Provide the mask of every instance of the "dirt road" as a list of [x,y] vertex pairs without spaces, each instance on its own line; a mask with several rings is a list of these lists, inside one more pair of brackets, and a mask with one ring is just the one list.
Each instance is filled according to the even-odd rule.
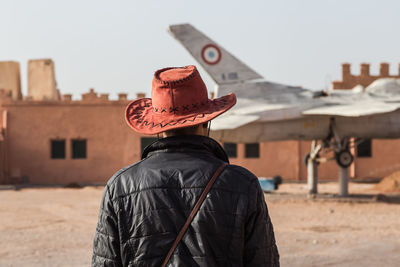
[[[278,194],[266,194],[270,213],[275,229],[276,237],[281,257],[281,266],[399,266],[400,260],[400,205],[369,201],[368,203],[348,202],[309,199],[300,195],[304,190],[304,184],[284,184],[280,189]],[[102,191],[102,187],[87,187],[82,189],[70,189],[52,188],[13,190],[0,190],[0,266],[90,266],[92,243]],[[356,192],[367,192],[371,186],[357,184],[349,188]],[[323,184],[320,188],[322,192],[328,192],[335,189],[336,184]]]

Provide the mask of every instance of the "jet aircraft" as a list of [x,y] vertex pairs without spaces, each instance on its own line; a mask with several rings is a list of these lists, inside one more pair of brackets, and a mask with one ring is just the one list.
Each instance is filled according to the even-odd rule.
[[340,167],[345,168],[351,165],[353,158],[349,148],[350,139],[354,137],[358,140],[374,138],[400,138],[400,80],[390,79],[378,80],[364,90],[318,91],[266,81],[262,76],[235,57],[222,47],[190,24],[170,25],[169,31],[172,36],[181,43],[210,76],[217,85],[216,95],[220,96],[232,92],[236,94],[238,100],[236,106],[226,113],[215,120],[212,127],[214,137],[224,142],[255,142],[285,140],[321,140],[320,145],[315,145],[311,153],[312,160],[317,159],[319,151],[323,148],[332,148],[335,153],[335,158]]

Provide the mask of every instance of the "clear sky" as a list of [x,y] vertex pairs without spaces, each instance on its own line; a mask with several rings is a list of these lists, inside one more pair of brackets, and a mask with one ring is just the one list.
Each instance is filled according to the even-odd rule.
[[[359,64],[363,62],[371,63],[371,72],[377,74],[380,62],[391,62],[391,72],[397,74],[400,61],[400,1],[396,0],[309,0],[211,1],[165,0],[161,1],[113,0],[0,0],[0,60],[15,60],[21,63],[24,95],[26,92],[26,64],[29,59],[52,58],[55,62],[58,86],[62,93],[72,93],[75,99],[92,87],[98,92],[109,93],[113,99],[118,92],[128,92],[132,98],[138,92],[150,93],[152,76],[155,70],[164,67],[197,64],[182,46],[166,32],[169,24],[190,23],[207,35],[269,80],[292,85],[298,85],[315,90],[327,88],[331,80],[341,79],[341,62],[351,62],[353,73],[359,73]],[[207,86],[213,86],[212,81],[203,73]]]

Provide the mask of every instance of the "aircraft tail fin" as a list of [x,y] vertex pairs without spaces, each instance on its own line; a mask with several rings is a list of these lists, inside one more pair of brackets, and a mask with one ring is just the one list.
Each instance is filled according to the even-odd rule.
[[169,33],[180,42],[201,65],[217,84],[227,84],[263,78],[263,77],[250,68],[212,40],[201,32],[189,24],[180,24],[176,25],[169,25]]

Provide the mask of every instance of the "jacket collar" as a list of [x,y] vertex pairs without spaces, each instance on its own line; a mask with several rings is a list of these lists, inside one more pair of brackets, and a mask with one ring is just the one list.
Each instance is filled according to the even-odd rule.
[[195,135],[183,135],[181,136],[174,136],[161,139],[157,140],[145,148],[142,154],[142,159],[143,159],[155,153],[162,152],[179,151],[183,152],[188,151],[202,151],[207,152],[212,154],[219,159],[229,163],[228,158],[224,150],[220,145],[220,144],[213,139],[205,136]]

